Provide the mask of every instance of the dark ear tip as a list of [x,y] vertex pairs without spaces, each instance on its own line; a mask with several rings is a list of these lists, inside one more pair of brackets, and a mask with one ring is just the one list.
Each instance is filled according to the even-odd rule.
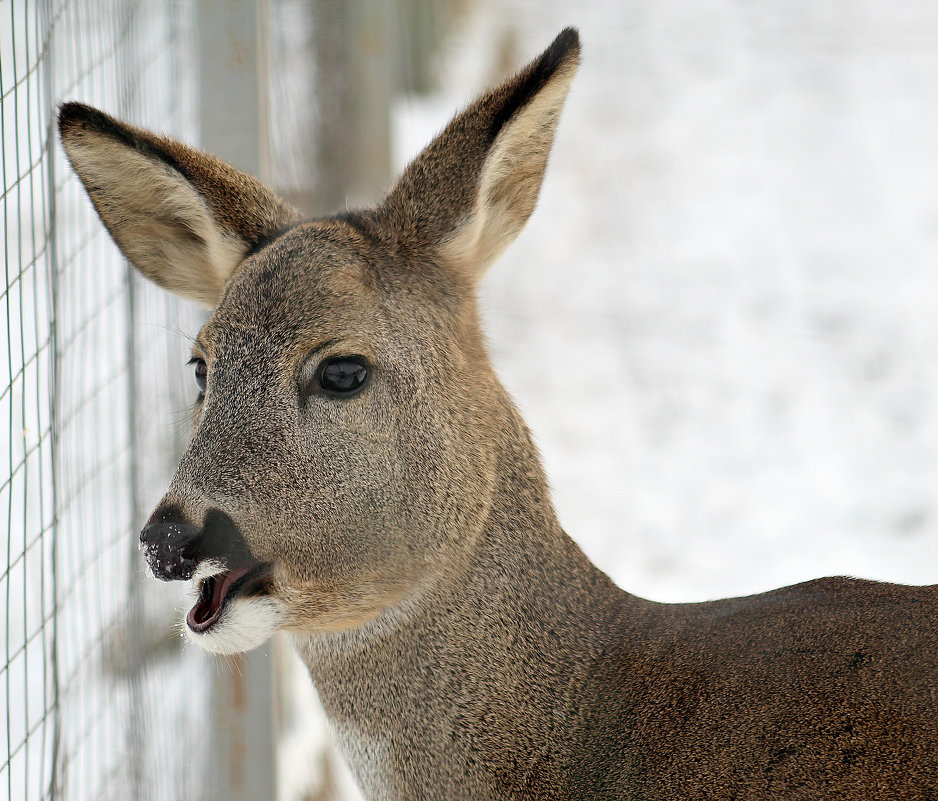
[[76,127],[84,127],[100,118],[104,115],[95,109],[82,103],[72,101],[63,103],[58,108],[58,124],[60,132],[63,136]]
[[580,39],[578,30],[574,27],[568,26],[561,31],[552,43],[551,48],[557,47],[562,52],[574,51],[578,54],[580,50]]
[[58,124],[61,136],[64,138],[73,133],[94,132],[124,139],[129,136],[126,127],[103,112],[91,106],[78,102],[70,101],[60,104],[58,111]]
[[544,53],[545,60],[558,64],[571,58],[577,59],[580,53],[581,47],[579,34],[577,29],[573,27],[565,27],[558,35]]
[[553,41],[529,67],[532,71],[533,82],[534,86],[530,87],[530,91],[536,91],[551,77],[559,70],[571,65],[575,66],[579,63],[580,49],[580,40],[578,30],[572,27],[567,27],[562,30]]
[[[68,151],[70,145],[89,135],[93,137],[108,137],[128,147],[145,150],[146,146],[140,139],[134,129],[99,110],[83,103],[71,101],[60,105],[58,111],[58,124],[61,138]],[[165,154],[158,152],[159,157],[169,161]]]

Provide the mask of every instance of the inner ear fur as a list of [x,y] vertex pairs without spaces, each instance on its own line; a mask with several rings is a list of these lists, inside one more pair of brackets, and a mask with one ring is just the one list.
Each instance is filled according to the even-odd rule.
[[535,208],[560,112],[579,63],[580,44],[577,32],[569,27],[537,58],[515,75],[480,97],[455,118],[408,167],[388,197],[382,210],[399,237],[416,238],[420,244],[436,248],[442,258],[478,280],[521,230]]
[[148,278],[172,292],[213,308],[227,279],[255,244],[300,220],[299,214],[257,179],[206,153],[116,120],[99,111],[79,103],[65,103],[59,110],[59,128],[64,149],[105,226],[126,257]]

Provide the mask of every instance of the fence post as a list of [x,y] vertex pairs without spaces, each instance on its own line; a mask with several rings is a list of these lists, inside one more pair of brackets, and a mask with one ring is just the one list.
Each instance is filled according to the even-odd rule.
[[[200,145],[239,168],[265,179],[269,179],[268,103],[267,2],[263,0],[200,0],[198,6],[198,39],[200,70]],[[273,677],[270,647],[217,662],[217,671],[213,680],[211,708],[212,722],[212,776],[206,777],[205,798],[229,801],[257,801],[277,798]]]
[[390,101],[395,88],[397,3],[389,0],[362,0],[353,3],[340,0],[313,0],[314,54],[317,70],[313,101],[319,109],[317,137],[317,181],[314,208],[317,213],[328,213],[379,201],[390,180]]

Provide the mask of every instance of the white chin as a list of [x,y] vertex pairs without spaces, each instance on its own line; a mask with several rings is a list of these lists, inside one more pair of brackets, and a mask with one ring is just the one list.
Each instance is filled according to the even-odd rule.
[[270,597],[235,598],[228,601],[219,618],[209,629],[203,632],[196,632],[191,629],[184,619],[182,624],[184,632],[189,641],[207,651],[219,654],[235,654],[252,650],[267,641],[279,627],[282,616],[278,603]]

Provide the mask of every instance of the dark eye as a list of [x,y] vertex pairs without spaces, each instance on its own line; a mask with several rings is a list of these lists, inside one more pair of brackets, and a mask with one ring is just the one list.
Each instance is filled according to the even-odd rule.
[[364,358],[357,356],[349,357],[333,357],[325,360],[319,367],[317,371],[318,385],[329,394],[347,396],[353,394],[363,388],[368,376],[368,368]]
[[207,366],[204,360],[196,358],[192,362],[195,366],[194,374],[196,383],[200,391],[204,393],[206,389],[207,377]]

